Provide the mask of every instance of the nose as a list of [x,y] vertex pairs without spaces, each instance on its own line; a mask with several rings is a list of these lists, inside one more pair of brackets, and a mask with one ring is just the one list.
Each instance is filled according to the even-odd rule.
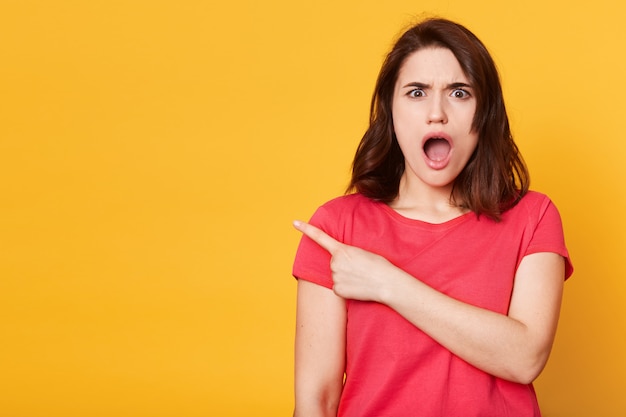
[[447,113],[445,107],[445,101],[440,95],[436,95],[430,102],[428,110],[427,120],[428,124],[437,123],[446,124],[448,120],[447,117]]

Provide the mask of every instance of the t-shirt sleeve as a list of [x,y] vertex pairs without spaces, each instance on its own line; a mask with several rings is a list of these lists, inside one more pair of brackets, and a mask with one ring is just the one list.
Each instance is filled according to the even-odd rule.
[[[298,279],[309,281],[323,286],[332,289],[333,283],[330,267],[330,261],[331,257],[328,252],[308,237],[303,235],[298,247],[293,267],[293,276]],[[337,220],[333,219],[326,208],[322,205],[314,214],[310,220],[309,223],[319,228],[336,239],[335,229]]]
[[539,213],[539,217],[531,240],[525,252],[526,255],[543,252],[552,252],[561,255],[565,260],[565,279],[569,278],[573,272],[573,266],[567,249],[565,243],[563,228],[560,215],[556,207],[549,198],[545,197],[545,199],[542,203]]

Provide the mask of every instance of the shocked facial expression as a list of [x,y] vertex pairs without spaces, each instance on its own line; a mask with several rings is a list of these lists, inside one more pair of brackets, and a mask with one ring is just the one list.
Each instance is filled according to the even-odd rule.
[[476,108],[476,101],[473,90],[457,59],[449,49],[437,47],[418,50],[407,58],[400,69],[394,91],[392,106],[394,129],[405,160],[405,169],[403,180],[412,185],[432,187],[451,187],[453,182],[468,162],[478,143],[478,134],[471,128]]

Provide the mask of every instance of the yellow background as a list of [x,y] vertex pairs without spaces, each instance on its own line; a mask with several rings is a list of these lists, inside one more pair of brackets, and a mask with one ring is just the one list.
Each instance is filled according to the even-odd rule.
[[500,69],[514,132],[532,173],[533,188],[549,194],[560,209],[576,271],[567,285],[559,333],[550,363],[536,384],[545,417],[626,416],[626,292],[624,253],[626,247],[625,142],[624,138],[625,6],[611,0],[588,2],[529,0],[523,2],[483,1],[275,1],[1,0],[0,15],[0,415],[13,417],[136,416],[275,416],[291,414],[295,282],[289,275],[299,235],[290,225],[293,218],[308,218],[319,204],[343,192],[353,153],[366,125],[370,95],[382,58],[399,31],[425,12],[458,20],[474,31],[490,48]]

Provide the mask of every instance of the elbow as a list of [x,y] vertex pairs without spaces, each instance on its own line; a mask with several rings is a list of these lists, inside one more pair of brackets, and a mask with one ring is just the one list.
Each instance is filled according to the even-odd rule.
[[301,402],[295,406],[294,410],[293,417],[337,417],[338,403],[327,403],[323,404],[317,403],[305,403]]
[[336,417],[341,395],[341,390],[342,384],[319,387],[314,387],[315,389],[296,389],[295,407],[293,417]]
[[507,379],[511,381],[519,384],[528,385],[534,382],[534,381],[540,374],[543,368],[537,369],[539,368],[535,368],[529,367],[531,368],[521,369],[510,375]]
[[549,352],[540,352],[517,362],[516,365],[510,368],[505,378],[510,381],[521,384],[528,385],[534,382],[544,369],[548,359]]

